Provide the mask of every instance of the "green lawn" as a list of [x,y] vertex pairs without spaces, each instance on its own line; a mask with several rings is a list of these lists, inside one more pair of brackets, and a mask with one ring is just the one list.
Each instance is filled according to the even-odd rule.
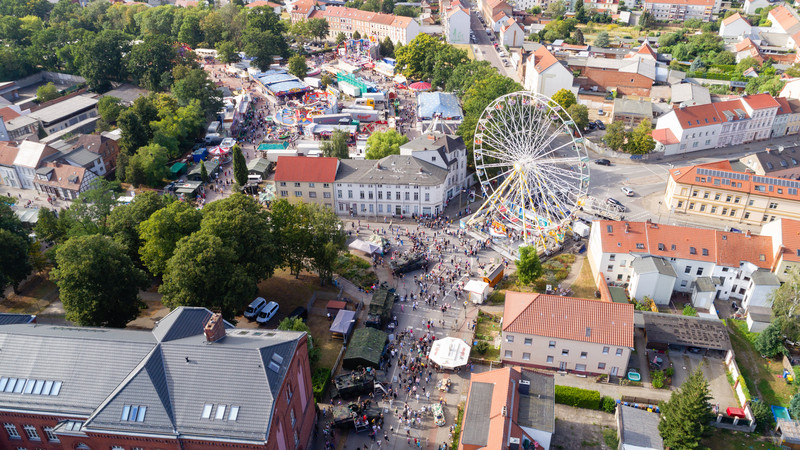
[[754,433],[745,433],[721,429],[712,427],[710,436],[704,439],[701,444],[712,450],[749,450],[753,449],[774,450],[780,450],[779,446],[772,444],[769,440]]
[[789,406],[790,399],[797,391],[797,387],[788,384],[779,376],[784,369],[780,360],[764,359],[755,349],[753,343],[758,333],[747,333],[746,322],[739,320],[728,319],[731,343],[736,356],[737,365],[740,369],[753,397],[761,399],[769,405]]
[[479,319],[475,331],[475,340],[484,341],[489,344],[489,348],[487,352],[482,355],[473,353],[473,356],[484,359],[499,361],[499,355],[500,349],[495,347],[495,338],[500,335],[500,326],[499,322],[491,319],[490,314],[481,312],[479,314]]

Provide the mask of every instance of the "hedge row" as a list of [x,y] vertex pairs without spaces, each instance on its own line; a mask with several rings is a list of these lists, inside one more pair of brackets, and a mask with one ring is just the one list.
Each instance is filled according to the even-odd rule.
[[601,397],[599,391],[589,390],[568,386],[563,386],[555,385],[555,402],[558,403],[586,409],[599,410],[601,406]]
[[321,402],[329,385],[331,377],[331,368],[320,367],[314,370],[312,377],[312,388],[314,397],[316,402]]

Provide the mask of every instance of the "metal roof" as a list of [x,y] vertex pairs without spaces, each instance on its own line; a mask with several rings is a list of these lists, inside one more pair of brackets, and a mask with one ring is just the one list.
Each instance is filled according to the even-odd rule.
[[472,382],[468,398],[469,407],[465,412],[462,430],[461,444],[466,445],[476,445],[482,447],[488,445],[488,438],[490,422],[489,419],[489,413],[491,408],[494,385],[490,383],[476,382]]
[[662,275],[674,277],[678,277],[677,276],[672,265],[663,258],[648,255],[648,256],[634,258],[632,265],[633,269],[638,273],[648,273],[657,272]]
[[551,433],[555,431],[554,394],[554,377],[527,370],[521,370],[520,379],[530,381],[529,394],[518,393],[519,399],[516,421],[520,426],[545,431]]
[[624,446],[633,446],[638,448],[642,448],[660,450],[664,448],[662,439],[658,429],[659,419],[659,414],[642,410],[628,406],[619,405],[620,411],[620,425],[621,443]]
[[76,96],[62,101],[30,113],[29,116],[39,120],[46,124],[51,124],[59,121],[84,109],[93,107],[98,103],[98,99],[82,95]]
[[[226,322],[227,336],[211,344],[206,339],[202,330],[211,312],[204,308],[181,307],[168,314],[152,332],[142,331],[31,325],[0,325],[0,347],[3,353],[0,363],[0,383],[6,385],[11,378],[62,382],[55,395],[34,395],[0,391],[0,409],[38,410],[45,414],[88,416],[82,429],[102,433],[132,433],[192,437],[200,439],[227,439],[264,444],[269,434],[277,396],[294,355],[305,333],[300,332],[233,329]],[[139,410],[138,421],[136,415],[122,419],[134,406]],[[210,416],[203,417],[206,407]]]

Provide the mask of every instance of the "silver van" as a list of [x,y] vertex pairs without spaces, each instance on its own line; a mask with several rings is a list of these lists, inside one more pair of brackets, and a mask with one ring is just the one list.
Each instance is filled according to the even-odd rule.
[[250,303],[246,309],[244,313],[244,317],[250,319],[254,319],[264,308],[267,304],[267,301],[262,297],[258,297]]
[[256,321],[261,324],[269,322],[276,314],[278,312],[279,306],[275,301],[271,301],[264,307],[258,315]]

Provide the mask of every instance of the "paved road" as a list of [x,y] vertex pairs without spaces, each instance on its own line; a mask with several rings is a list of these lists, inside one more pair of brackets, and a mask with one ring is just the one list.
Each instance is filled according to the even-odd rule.
[[480,13],[470,10],[471,24],[471,28],[475,34],[477,42],[471,44],[477,60],[484,60],[489,61],[491,65],[498,69],[500,73],[520,82],[513,68],[504,66],[498,53],[493,46],[493,42],[487,34],[485,26],[480,21],[478,17]]

